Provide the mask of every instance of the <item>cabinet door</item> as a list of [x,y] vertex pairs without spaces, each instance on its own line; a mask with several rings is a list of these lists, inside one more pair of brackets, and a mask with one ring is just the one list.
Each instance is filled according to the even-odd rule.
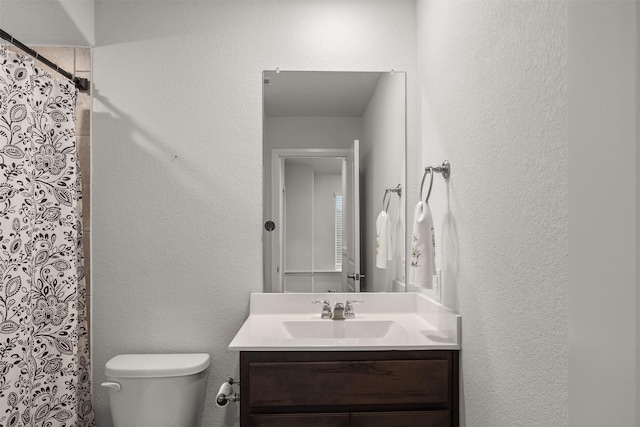
[[[449,361],[445,359],[436,360],[359,360],[284,362],[251,362],[248,369],[249,380],[247,398],[252,408],[275,407],[295,407],[373,405],[404,405],[441,404],[446,405],[450,397],[450,386]],[[242,371],[240,375],[248,375]]]
[[353,413],[351,419],[351,427],[450,427],[450,418],[448,411],[412,411],[410,412],[390,412],[384,413],[380,412],[358,413]]
[[350,417],[348,413],[338,414],[326,413],[328,414],[288,414],[266,415],[251,415],[251,427],[340,427],[350,427]]

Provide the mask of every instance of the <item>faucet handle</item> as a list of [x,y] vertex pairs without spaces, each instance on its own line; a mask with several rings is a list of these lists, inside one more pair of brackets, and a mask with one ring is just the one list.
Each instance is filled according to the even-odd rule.
[[355,314],[353,311],[353,304],[357,304],[364,303],[364,301],[362,300],[347,300],[345,304],[345,315],[355,316]]
[[323,304],[321,318],[331,318],[332,316],[332,311],[330,303],[328,300],[315,300],[317,301],[312,301],[312,304]]
[[330,307],[330,302],[327,300],[314,300],[316,301],[311,301],[312,304],[317,304],[321,303],[325,305]]

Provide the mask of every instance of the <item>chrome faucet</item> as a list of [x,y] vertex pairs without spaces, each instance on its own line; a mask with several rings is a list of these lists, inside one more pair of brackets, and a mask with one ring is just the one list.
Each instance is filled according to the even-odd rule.
[[332,316],[332,312],[330,304],[330,302],[326,300],[318,300],[316,301],[312,301],[313,304],[317,304],[322,303],[323,305],[322,309],[321,318],[323,319],[327,318],[330,319],[334,316]]
[[343,303],[336,303],[333,310],[333,315],[332,319],[335,320],[344,320],[346,319],[345,314],[345,307]]
[[357,303],[361,303],[364,301],[348,300],[344,304],[339,302],[335,304],[331,318],[331,319],[336,320],[343,320],[351,318],[355,318],[355,313],[353,309],[353,304]]
[[328,300],[318,300],[316,301],[312,301],[313,304],[323,304],[321,316],[322,319],[344,320],[351,318],[355,318],[355,313],[353,309],[353,304],[359,303],[363,303],[365,301],[355,300],[347,300],[346,303],[336,303],[332,311],[330,303]]

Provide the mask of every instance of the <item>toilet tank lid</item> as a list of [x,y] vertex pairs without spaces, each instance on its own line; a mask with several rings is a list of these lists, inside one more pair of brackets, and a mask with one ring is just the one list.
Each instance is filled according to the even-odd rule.
[[199,353],[193,353],[189,354],[128,354],[116,356],[108,361],[105,366],[105,372],[106,376],[116,378],[150,378],[183,376],[196,374],[205,370],[210,365],[210,358],[209,354]]

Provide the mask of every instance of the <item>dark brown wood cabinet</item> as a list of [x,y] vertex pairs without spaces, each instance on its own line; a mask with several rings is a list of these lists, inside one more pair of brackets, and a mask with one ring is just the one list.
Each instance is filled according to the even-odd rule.
[[459,350],[430,350],[426,351],[382,351],[240,352],[241,401],[241,427],[265,427],[279,426],[314,427],[455,427],[459,426],[458,395]]
[[352,413],[350,427],[447,427],[451,426],[451,418],[448,411],[413,411],[411,412],[380,412],[358,413]]
[[264,415],[255,415],[251,416],[250,426],[255,427],[350,427],[350,414],[346,413],[332,414],[327,414],[322,413],[318,414],[286,414]]

